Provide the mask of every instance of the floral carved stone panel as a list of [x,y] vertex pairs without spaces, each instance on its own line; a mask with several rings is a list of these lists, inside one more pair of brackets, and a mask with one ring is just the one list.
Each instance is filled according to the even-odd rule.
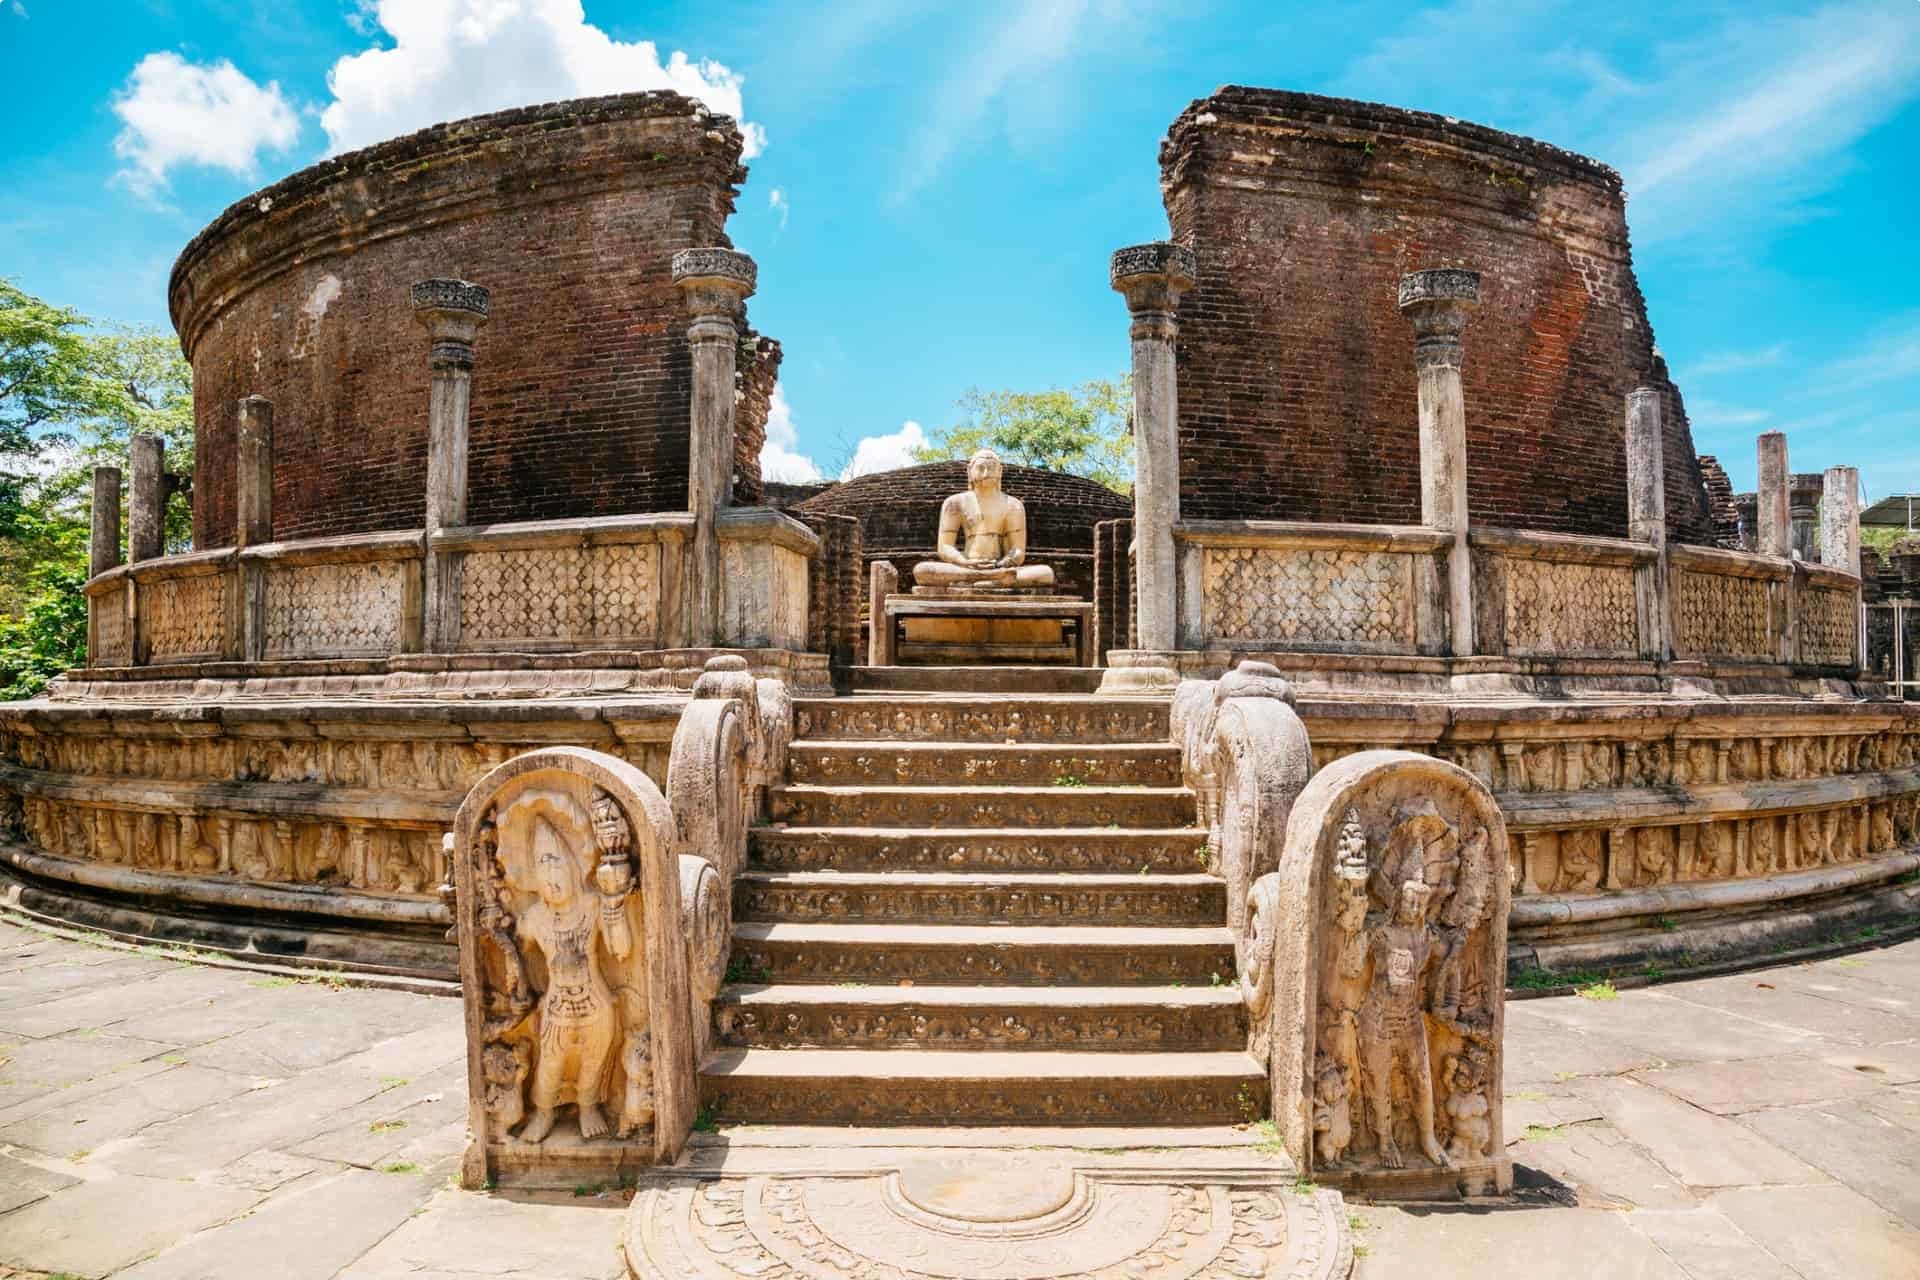
[[1215,643],[1253,642],[1278,647],[1333,645],[1372,650],[1410,650],[1414,643],[1413,557],[1404,554],[1316,549],[1275,550],[1256,547],[1209,547],[1203,560],[1204,628]]
[[398,560],[364,563],[273,566],[267,570],[265,593],[265,653],[271,659],[394,653],[400,648],[402,616],[411,564]]
[[1682,570],[1674,575],[1675,650],[1680,654],[1691,657],[1766,660],[1776,657],[1770,619],[1771,584],[1764,580]]
[[1563,563],[1510,558],[1506,562],[1506,643],[1509,653],[1588,654],[1634,657],[1639,649],[1634,571],[1630,567]]
[[1368,751],[1336,761],[1313,778],[1294,805],[1279,873],[1254,892],[1277,915],[1271,1061],[1276,1125],[1301,1169],[1385,1191],[1505,1189],[1512,1177],[1500,1133],[1508,842],[1501,814],[1483,784],[1453,765],[1404,751]]
[[1801,661],[1820,665],[1849,666],[1854,664],[1857,623],[1857,597],[1852,591],[1813,586],[1803,591],[1799,598],[1797,619]]
[[222,657],[225,647],[228,581],[225,574],[199,574],[142,584],[138,587],[141,624],[149,651],[149,660],[155,663]]

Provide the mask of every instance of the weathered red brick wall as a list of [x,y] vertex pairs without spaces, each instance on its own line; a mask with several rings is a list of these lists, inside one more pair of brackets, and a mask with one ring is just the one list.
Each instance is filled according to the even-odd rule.
[[1624,394],[1647,384],[1665,392],[1667,509],[1676,538],[1711,543],[1713,532],[1683,406],[1658,357],[1632,267],[1619,175],[1603,165],[1541,143],[1422,113],[1293,93],[1232,87],[1192,104],[1175,122],[1161,148],[1162,183],[1174,237],[1195,250],[1199,279],[1181,306],[1178,348],[1182,516],[1413,523],[1419,520],[1419,468],[1412,330],[1395,305],[1399,277],[1416,269],[1457,265],[1482,272],[1482,305],[1466,331],[1464,380],[1469,429],[1468,500],[1477,523],[1623,537],[1626,527]]
[[[433,276],[464,278],[491,289],[492,318],[477,340],[471,418],[469,516],[475,523],[685,508],[690,377],[684,306],[670,279],[670,256],[681,247],[728,244],[724,226],[744,174],[734,122],[674,93],[648,93],[552,104],[447,124],[321,163],[234,205],[188,246],[174,267],[171,311],[196,377],[195,545],[229,546],[234,538],[233,447],[237,399],[259,393],[275,402],[274,536],[282,539],[418,526],[424,521],[428,341],[411,310],[410,285]],[[758,443],[742,460],[743,490],[758,493]],[[748,436],[765,425],[744,413]]]
[[1130,548],[1134,537],[1134,522],[1129,518],[1103,521],[1095,526],[1094,578],[1095,634],[1096,662],[1104,666],[1108,650],[1133,648],[1133,622],[1136,591]]
[[[925,464],[861,477],[833,486],[793,507],[796,517],[824,511],[855,516],[860,522],[865,560],[888,559],[900,569],[903,589],[910,587],[912,565],[934,557],[941,503],[946,497],[967,487],[965,460]],[[1028,560],[1054,567],[1058,592],[1088,597],[1093,587],[1093,527],[1098,521],[1131,516],[1131,500],[1096,482],[1074,475],[1009,465],[1003,467],[1003,489],[1023,502],[1028,520]]]
[[766,438],[766,424],[783,352],[778,340],[749,332],[740,342],[736,363],[735,455],[733,500],[736,506],[762,505],[767,499],[758,461]]
[[860,522],[855,517],[822,513],[799,513],[795,516],[821,538],[820,554],[809,564],[808,650],[829,654],[833,667],[848,667],[856,663],[862,637],[862,613],[866,592],[866,572]]

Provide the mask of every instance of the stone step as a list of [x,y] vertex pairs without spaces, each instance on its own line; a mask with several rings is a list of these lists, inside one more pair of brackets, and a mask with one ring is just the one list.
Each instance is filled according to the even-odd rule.
[[795,738],[906,741],[941,743],[1169,743],[1169,702],[1165,700],[1060,696],[989,696],[903,694],[795,699]]
[[1245,1008],[1237,983],[1223,980],[1220,986],[1178,987],[936,987],[779,985],[755,987],[732,985],[722,991],[713,1009],[719,1042],[733,1048],[868,1048],[909,1047],[928,1050],[1228,1051],[1243,1046],[1246,1034]]
[[949,872],[781,872],[753,869],[736,876],[732,892],[735,920],[984,924],[1060,924],[1177,926],[1221,924],[1226,919],[1225,881],[1207,874],[1097,874]]
[[963,744],[849,740],[839,741],[804,740],[792,743],[789,753],[789,776],[792,783],[816,785],[1051,785],[1061,778],[1096,786],[1172,787],[1181,785],[1180,752],[1173,744],[1024,744],[986,743]]
[[1123,828],[1183,826],[1195,821],[1194,794],[1183,788],[1116,788],[1066,785],[1034,787],[971,787],[821,786],[803,785],[772,788],[769,798],[774,819],[795,826],[834,827],[1053,828],[1064,827]]
[[1003,985],[1206,985],[1231,981],[1236,971],[1231,934],[1225,927],[1115,927],[1090,926],[796,923],[740,922],[733,926],[731,977],[750,982]]
[[1095,667],[1010,665],[922,666],[855,666],[849,672],[849,685],[853,692],[983,693],[1020,695],[1043,694],[1091,694],[1097,692],[1105,671]]
[[1148,829],[1062,828],[1038,829],[843,828],[785,826],[752,828],[749,836],[752,859],[764,868],[787,871],[871,871],[878,870],[1129,873],[1188,873],[1205,869],[1208,831],[1195,827]]
[[701,1068],[701,1100],[714,1120],[727,1123],[786,1124],[1166,1124],[1223,1124],[1253,1121],[1265,1113],[1268,1088],[1265,1071],[1245,1052],[1141,1053],[948,1051],[944,1050],[730,1049],[713,1054]]

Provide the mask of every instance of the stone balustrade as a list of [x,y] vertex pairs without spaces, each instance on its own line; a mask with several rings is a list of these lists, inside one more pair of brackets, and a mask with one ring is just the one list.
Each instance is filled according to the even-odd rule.
[[1470,535],[1476,640],[1479,654],[1520,656],[1631,659],[1658,657],[1659,622],[1650,613],[1659,603],[1637,589],[1642,570],[1658,561],[1658,548],[1634,541],[1475,527]]
[[[715,521],[724,566],[718,623],[713,635],[695,636],[684,587],[694,516],[683,512],[388,532],[290,542],[144,560],[106,570],[88,582],[90,667],[105,668],[242,661],[265,662],[387,658],[414,653],[540,653],[726,646],[799,650],[806,648],[808,564],[819,548],[818,536],[797,521],[770,509],[732,507]],[[430,563],[446,585],[436,623],[424,597]]]

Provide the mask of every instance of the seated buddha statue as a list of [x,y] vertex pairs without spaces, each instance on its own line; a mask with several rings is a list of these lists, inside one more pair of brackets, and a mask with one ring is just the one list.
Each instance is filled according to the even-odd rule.
[[914,579],[919,586],[952,589],[1052,586],[1055,578],[1051,567],[1025,564],[1027,529],[1023,503],[1001,490],[1002,463],[993,450],[982,448],[968,462],[968,490],[945,498],[941,510],[936,560],[921,562],[914,567]]

